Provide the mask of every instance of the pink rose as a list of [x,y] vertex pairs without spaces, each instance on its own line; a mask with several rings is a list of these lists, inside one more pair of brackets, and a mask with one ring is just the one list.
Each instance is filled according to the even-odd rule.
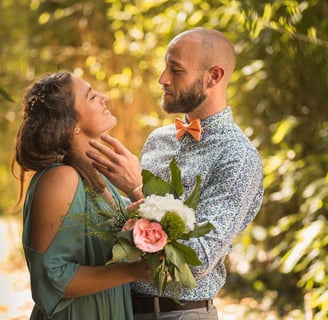
[[134,218],[127,220],[123,226],[121,231],[130,231],[134,228],[135,224],[136,223],[138,219],[137,218]]
[[136,246],[138,248],[144,252],[157,252],[163,249],[167,242],[167,235],[158,222],[152,222],[145,218],[142,218],[135,222],[133,233],[133,239]]

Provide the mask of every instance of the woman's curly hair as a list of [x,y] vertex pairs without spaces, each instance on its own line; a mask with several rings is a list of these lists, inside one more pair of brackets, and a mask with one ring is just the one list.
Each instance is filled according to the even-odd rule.
[[103,181],[92,166],[86,161],[76,156],[72,151],[71,142],[79,117],[78,113],[74,106],[75,97],[73,89],[73,75],[68,72],[58,72],[42,78],[31,85],[26,92],[23,101],[23,120],[17,132],[16,143],[12,165],[12,171],[15,176],[14,167],[16,162],[20,167],[20,177],[21,189],[18,203],[22,200],[25,171],[39,171],[48,167],[55,162],[62,162],[72,166],[80,173],[88,185],[92,186],[98,191],[102,192],[105,186]]

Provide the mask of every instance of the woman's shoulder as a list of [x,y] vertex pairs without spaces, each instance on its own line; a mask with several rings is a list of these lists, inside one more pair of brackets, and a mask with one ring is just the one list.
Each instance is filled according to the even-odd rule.
[[73,198],[77,188],[79,181],[79,175],[76,170],[72,167],[67,165],[59,165],[48,168],[39,178],[36,187],[35,191],[35,195],[40,199],[45,198],[51,202],[57,202],[56,199],[60,200],[59,199],[71,201]]
[[64,185],[66,189],[71,186],[76,186],[78,182],[79,175],[77,171],[71,166],[67,165],[57,165],[49,168],[45,171],[43,173],[39,180],[38,184],[42,184],[51,185],[54,187],[62,185]]

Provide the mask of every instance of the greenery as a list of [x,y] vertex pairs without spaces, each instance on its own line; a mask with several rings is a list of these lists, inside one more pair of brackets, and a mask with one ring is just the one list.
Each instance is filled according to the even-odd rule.
[[270,1],[240,0],[198,0],[182,1],[160,0],[101,0],[97,1],[55,0],[1,0],[0,5],[0,57],[2,62],[0,72],[0,142],[2,149],[0,156],[0,214],[5,215],[17,200],[17,184],[9,173],[15,134],[20,121],[20,104],[24,89],[34,80],[45,73],[66,69],[81,75],[98,89],[109,94],[113,111],[118,119],[118,125],[112,133],[138,155],[147,136],[155,127],[171,122],[172,118],[164,114],[158,107],[161,91],[157,81],[163,66],[163,58],[167,45],[171,38],[181,31],[198,26],[210,27],[224,32],[234,44],[239,59],[229,91],[229,103],[233,109],[236,120],[260,151],[264,166],[265,197],[261,211],[255,221],[236,241],[235,250],[227,261],[230,275],[225,288],[232,297],[253,296],[259,301],[270,298],[271,307],[282,318],[299,309],[299,319],[326,319],[328,315],[328,222],[328,105],[328,2],[320,0],[275,0]]

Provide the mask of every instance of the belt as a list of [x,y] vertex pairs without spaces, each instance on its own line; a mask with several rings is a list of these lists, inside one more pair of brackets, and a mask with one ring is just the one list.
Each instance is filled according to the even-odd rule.
[[179,303],[175,302],[173,299],[161,297],[157,297],[146,295],[137,294],[132,294],[133,311],[135,314],[140,313],[151,313],[168,312],[172,311],[193,309],[202,308],[209,308],[213,303],[212,299],[207,300],[195,301],[188,301],[180,300]]

